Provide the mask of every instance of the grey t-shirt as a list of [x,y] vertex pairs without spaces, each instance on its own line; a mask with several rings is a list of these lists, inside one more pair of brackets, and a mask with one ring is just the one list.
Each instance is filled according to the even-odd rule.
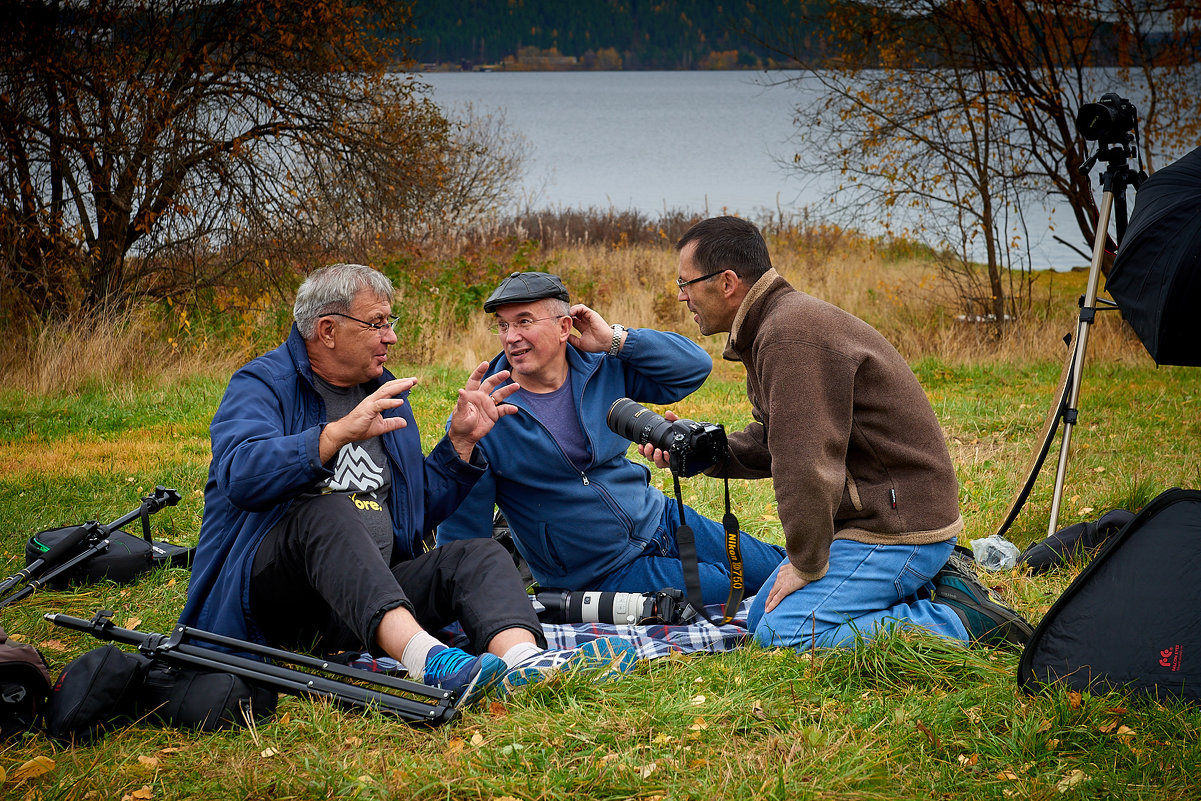
[[[390,472],[385,452],[378,438],[374,437],[367,440],[353,442],[343,446],[335,457],[334,476],[321,484],[315,491],[322,493],[339,492],[347,495],[359,511],[367,528],[379,546],[385,561],[390,561],[393,547],[393,533],[388,502],[390,487]],[[314,375],[314,386],[325,402],[328,421],[342,419],[369,394],[364,386],[337,387]]]
[[588,441],[574,406],[571,375],[569,373],[566,381],[557,389],[548,393],[534,393],[523,389],[519,392],[534,415],[551,433],[572,464],[578,471],[583,472],[592,459],[588,449]]

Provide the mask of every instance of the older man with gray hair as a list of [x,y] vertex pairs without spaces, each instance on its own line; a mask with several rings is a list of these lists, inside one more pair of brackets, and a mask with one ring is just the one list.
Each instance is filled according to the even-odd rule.
[[[417,378],[394,378],[385,369],[388,347],[397,341],[390,280],[364,265],[336,264],[312,273],[297,291],[292,332],[285,343],[235,372],[211,424],[212,456],[200,536],[181,624],[278,647],[330,651],[361,649],[398,658],[413,679],[456,692],[468,704],[502,681],[509,690],[567,668],[598,669],[606,676],[631,669],[637,657],[626,640],[600,640],[569,652],[546,652],[541,628],[516,570],[503,548],[486,540],[424,550],[425,536],[453,511],[488,465],[475,446],[500,418],[516,410],[503,402],[517,387],[499,387],[508,374],[484,377],[487,364],[478,365],[460,391],[447,433],[425,456],[408,399]],[[442,644],[430,632],[458,620],[478,656]]]

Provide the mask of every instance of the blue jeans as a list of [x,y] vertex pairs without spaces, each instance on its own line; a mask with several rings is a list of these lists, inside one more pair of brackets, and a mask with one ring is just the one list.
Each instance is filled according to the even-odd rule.
[[840,538],[831,543],[829,568],[824,577],[785,597],[772,612],[765,612],[766,597],[781,563],[752,603],[747,624],[757,642],[764,647],[793,647],[801,651],[816,647],[853,646],[858,635],[870,640],[879,629],[897,625],[919,626],[942,636],[967,642],[968,634],[958,615],[948,606],[929,601],[930,579],[943,567],[955,545],[954,540],[928,545],[873,545]]
[[[605,577],[591,590],[649,593],[668,588],[684,589],[683,569],[675,533],[680,524],[679,507],[673,498],[667,497],[663,518],[651,541],[639,557]],[[720,523],[703,516],[685,504],[685,520],[694,533],[703,601],[706,605],[724,603],[728,598],[730,587],[730,571],[726,553],[724,529]],[[746,598],[755,594],[784,558],[784,549],[761,541],[741,531],[740,544]]]

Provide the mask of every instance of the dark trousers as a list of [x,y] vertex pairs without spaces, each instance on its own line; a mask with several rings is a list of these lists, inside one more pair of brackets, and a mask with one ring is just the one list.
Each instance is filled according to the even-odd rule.
[[497,542],[483,539],[457,541],[422,554],[413,559],[388,566],[347,495],[331,494],[298,500],[260,543],[251,569],[250,592],[251,623],[276,647],[325,653],[355,649],[382,653],[374,636],[384,612],[404,605],[426,631],[433,632],[458,620],[475,651],[482,652],[497,633],[510,628],[528,629],[545,648],[542,630],[511,557]]

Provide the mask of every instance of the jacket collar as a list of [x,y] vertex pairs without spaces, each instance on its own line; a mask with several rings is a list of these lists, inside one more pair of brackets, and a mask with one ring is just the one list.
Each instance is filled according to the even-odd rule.
[[724,359],[732,361],[742,361],[742,356],[753,342],[768,305],[767,299],[781,292],[792,290],[791,285],[773,268],[769,268],[752,286],[741,303],[735,317],[727,343],[722,355]]

